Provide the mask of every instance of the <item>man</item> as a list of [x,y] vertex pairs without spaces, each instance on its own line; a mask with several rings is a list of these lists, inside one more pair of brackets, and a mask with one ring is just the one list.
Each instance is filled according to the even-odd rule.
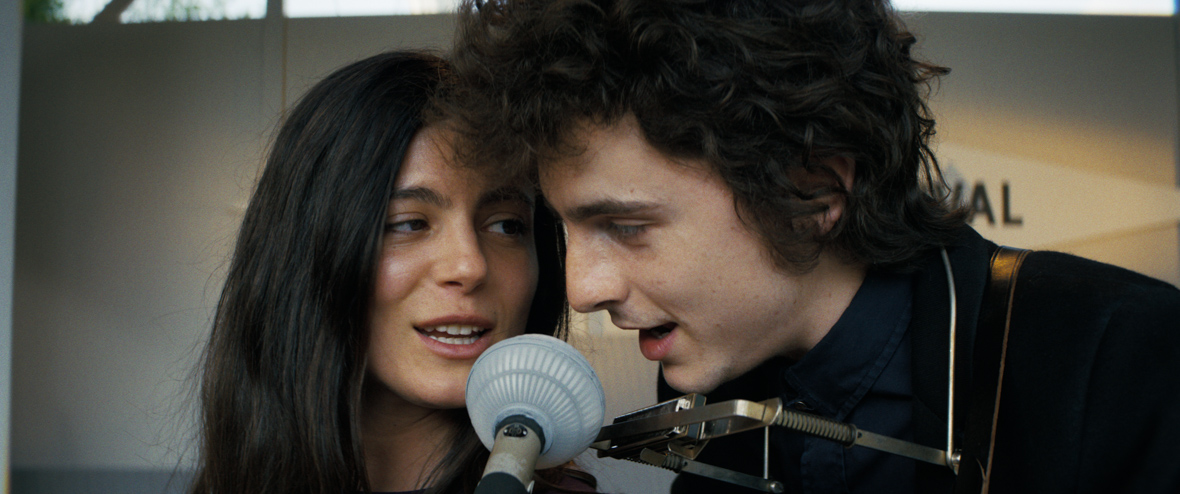
[[[447,104],[464,131],[467,159],[509,168],[534,168],[544,195],[566,225],[568,296],[574,310],[607,310],[616,326],[637,330],[642,355],[662,363],[663,394],[705,392],[711,399],[780,397],[791,407],[938,449],[947,449],[950,334],[956,337],[953,439],[962,445],[968,423],[992,425],[993,414],[970,415],[972,384],[1001,364],[975,336],[997,334],[980,321],[1006,309],[984,293],[994,246],[965,225],[965,212],[948,204],[928,139],[934,132],[923,89],[947,70],[912,58],[913,38],[884,1],[794,0],[590,0],[549,2],[504,0],[460,8],[460,30],[454,55],[457,83]],[[1058,253],[1030,253],[1017,275],[989,484],[994,492],[1176,492],[1180,487],[1179,425],[1180,293],[1170,285],[1113,267]],[[950,492],[957,478],[949,468],[779,430],[772,435],[772,474],[792,492]],[[713,441],[699,458],[702,462],[753,473],[762,459],[761,438],[749,434]],[[680,476],[673,492],[716,492],[727,487]],[[973,456],[963,471],[988,463]]]

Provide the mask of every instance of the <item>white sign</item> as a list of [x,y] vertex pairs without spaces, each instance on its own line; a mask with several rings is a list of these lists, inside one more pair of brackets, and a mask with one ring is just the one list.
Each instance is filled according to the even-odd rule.
[[1116,176],[1046,164],[1026,159],[990,153],[943,142],[938,149],[938,159],[948,185],[959,190],[959,198],[976,209],[971,224],[983,236],[1002,245],[1034,248],[1180,223],[1180,191],[1173,187]]

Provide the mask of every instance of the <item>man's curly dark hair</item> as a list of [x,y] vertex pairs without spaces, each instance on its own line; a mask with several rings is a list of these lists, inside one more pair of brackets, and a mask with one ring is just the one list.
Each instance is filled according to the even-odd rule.
[[[671,158],[699,160],[712,167],[732,189],[739,215],[768,245],[779,268],[807,270],[829,245],[849,258],[877,268],[905,268],[922,253],[949,241],[966,216],[947,202],[938,166],[929,146],[935,123],[924,100],[932,81],[949,70],[911,57],[914,39],[885,0],[490,0],[473,4],[461,5],[454,57],[455,79],[443,106],[462,129],[461,152],[469,158],[526,172],[583,151],[575,137],[587,125],[609,126],[632,113],[649,144]],[[847,202],[841,220],[822,236],[808,219],[826,208],[811,200],[823,194],[843,194]],[[790,177],[798,169],[830,175],[838,186],[804,191]],[[822,160],[835,155],[855,159],[855,178],[850,190]]]

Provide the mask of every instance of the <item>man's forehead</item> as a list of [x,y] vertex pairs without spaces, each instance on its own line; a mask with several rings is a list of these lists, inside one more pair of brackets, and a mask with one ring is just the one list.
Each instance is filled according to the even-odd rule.
[[607,187],[614,195],[627,196],[626,190],[658,190],[660,182],[679,177],[723,181],[718,172],[702,160],[678,158],[670,156],[650,145],[640,136],[616,132],[599,132],[580,142],[583,148],[579,154],[554,157],[537,163],[538,176],[542,190],[547,194],[557,189],[562,192],[567,188],[594,186]]

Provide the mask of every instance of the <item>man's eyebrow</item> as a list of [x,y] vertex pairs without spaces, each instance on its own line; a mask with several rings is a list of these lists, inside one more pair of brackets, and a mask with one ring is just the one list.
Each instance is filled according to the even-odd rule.
[[396,200],[404,199],[415,200],[427,203],[440,208],[447,208],[451,206],[451,201],[436,191],[432,189],[424,187],[411,187],[407,188],[394,190],[391,199]]
[[607,216],[626,215],[640,213],[656,209],[657,205],[649,202],[637,201],[624,201],[609,199],[605,199],[576,207],[569,211],[565,216],[569,221],[576,222],[584,221],[597,216]]
[[481,208],[488,205],[501,202],[517,202],[522,203],[530,209],[534,207],[534,199],[518,187],[506,186],[483,193],[479,199],[477,206]]

